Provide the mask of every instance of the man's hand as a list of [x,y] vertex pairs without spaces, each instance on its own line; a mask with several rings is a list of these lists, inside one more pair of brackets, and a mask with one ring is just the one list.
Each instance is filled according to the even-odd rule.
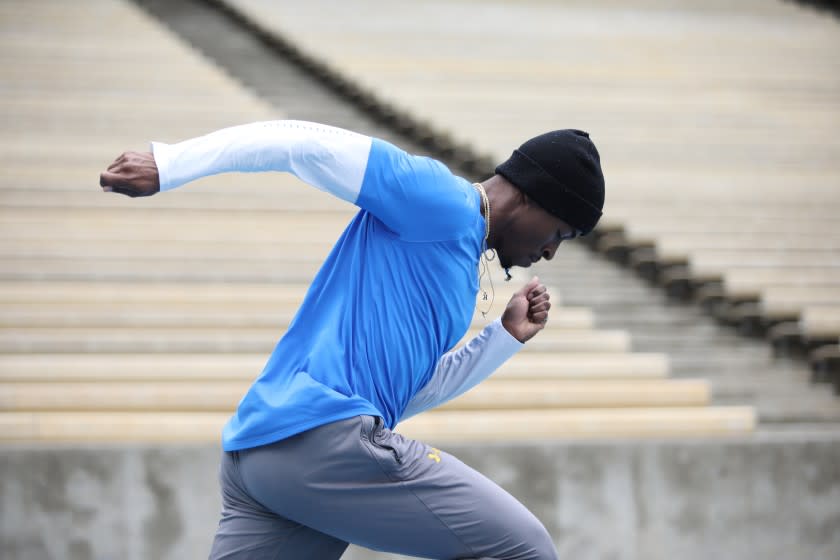
[[132,197],[150,196],[160,191],[160,184],[158,170],[152,152],[124,152],[100,176],[100,184],[105,192],[114,192]]
[[538,278],[534,277],[529,283],[514,294],[508,303],[501,319],[503,327],[519,341],[524,343],[543,329],[547,321],[550,306],[549,295],[545,286],[539,282]]

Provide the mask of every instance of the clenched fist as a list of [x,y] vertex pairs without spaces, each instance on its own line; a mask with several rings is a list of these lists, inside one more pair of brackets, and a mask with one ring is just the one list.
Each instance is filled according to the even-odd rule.
[[132,197],[151,196],[160,191],[160,183],[158,169],[152,153],[148,152],[124,152],[100,176],[100,186],[107,192],[114,192]]
[[529,283],[514,294],[508,303],[501,319],[504,328],[519,341],[524,343],[543,329],[546,324],[550,307],[549,294],[546,287],[540,283],[538,278],[534,277]]

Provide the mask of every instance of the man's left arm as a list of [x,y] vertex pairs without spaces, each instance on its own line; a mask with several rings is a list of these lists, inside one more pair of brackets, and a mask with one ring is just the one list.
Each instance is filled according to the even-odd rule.
[[429,381],[410,401],[402,416],[402,420],[438,406],[461,395],[488,377],[523,347],[524,343],[545,327],[550,307],[549,295],[544,285],[535,277],[524,287],[515,293],[508,303],[502,316],[486,327],[475,337],[459,349],[446,353],[439,361],[435,371]]

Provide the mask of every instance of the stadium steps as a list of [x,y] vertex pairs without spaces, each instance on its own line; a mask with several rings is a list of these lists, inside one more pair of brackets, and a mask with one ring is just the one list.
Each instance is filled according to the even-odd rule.
[[[219,430],[289,320],[307,282],[352,213],[352,209],[286,176],[223,175],[163,196],[135,200],[99,192],[96,176],[122,149],[146,149],[146,140],[172,141],[241,122],[295,116],[272,107],[234,81],[219,65],[183,44],[129,4],[87,0],[83,6],[56,1],[2,3],[0,13],[14,33],[0,37],[5,129],[0,133],[4,170],[0,188],[0,441],[218,441]],[[709,406],[710,384],[702,379],[671,379],[668,358],[660,352],[635,352],[624,330],[595,328],[597,317],[588,306],[567,305],[558,297],[548,329],[494,379],[445,408],[413,418],[404,429],[434,440],[631,437],[701,437],[751,433],[756,418],[753,408]],[[326,116],[320,119],[406,143],[337,103],[318,103],[320,89],[309,82],[311,96],[298,89],[296,95]],[[499,314],[516,283],[506,284],[496,279],[494,315]],[[273,79],[290,82],[289,76],[278,73]],[[490,319],[476,320],[474,330]]]
[[[179,381],[201,383],[207,381],[245,381],[254,379],[267,361],[267,353],[248,353],[238,348],[236,352],[222,352],[218,344],[209,351],[198,354],[165,352],[125,353],[103,350],[86,353],[7,353],[0,355],[0,383],[40,382],[38,383],[129,381]],[[668,377],[669,370],[667,361],[662,354],[629,353],[554,353],[527,352],[519,354],[500,368],[493,378],[520,380],[611,380],[622,381],[663,379]]]
[[[98,352],[121,353],[156,352],[190,353],[201,352],[215,353],[236,352],[257,352],[270,353],[279,338],[286,330],[282,328],[264,328],[242,327],[233,324],[227,327],[211,329],[199,329],[181,326],[159,328],[155,327],[134,328],[129,327],[71,328],[28,328],[16,326],[11,328],[0,328],[0,351],[8,353],[36,353],[49,352],[72,353]],[[558,352],[624,354],[628,351],[628,336],[622,331],[598,331],[553,329],[543,333],[540,339],[526,345],[521,352]],[[614,356],[613,361],[619,364],[622,356]],[[468,334],[477,334],[479,330],[473,329]],[[257,314],[255,322],[260,321]],[[632,364],[633,358],[627,358]],[[133,320],[127,316],[126,321]]]
[[[742,336],[720,325],[695,306],[673,303],[659,290],[636,277],[626,277],[620,280],[606,280],[600,285],[561,290],[564,303],[589,307],[593,311],[596,328],[627,330],[635,350],[645,352],[661,352],[667,355],[671,375],[676,378],[704,378],[710,382],[714,402],[721,404],[749,404],[755,407],[759,417],[759,426],[770,428],[786,424],[827,424],[836,426],[840,419],[840,405],[827,386],[810,384],[812,373],[803,361],[774,355],[767,343],[760,339]],[[553,262],[540,273],[548,282],[555,283],[565,274],[553,273],[554,268],[559,271],[570,270],[564,259],[569,252],[589,253],[583,248],[570,246],[558,252]],[[619,282],[624,283],[623,300],[597,296],[597,290],[611,291],[609,286]],[[589,266],[595,274],[599,268],[615,269],[613,264],[601,259],[593,259]],[[645,321],[646,309],[652,311]]]
[[[0,397],[0,410],[7,412],[29,411],[76,412],[82,411],[145,412],[171,411],[176,412],[218,412],[233,413],[240,398],[247,391],[250,381],[185,381],[177,376],[167,380],[127,381],[114,379],[110,382],[51,381],[47,383],[29,382],[3,383],[3,391]],[[605,380],[518,379],[511,376],[501,376],[481,384],[461,397],[442,406],[440,410],[479,410],[609,408],[704,406],[708,404],[709,391],[705,381],[657,379]]]
[[[692,408],[553,410],[542,411],[518,410],[484,412],[462,411],[429,413],[412,418],[401,425],[399,431],[407,436],[435,442],[527,440],[642,438],[730,437],[750,432],[755,428],[753,410],[748,407],[696,407]],[[217,440],[223,425],[230,414],[208,413],[0,413],[0,429],[6,442],[32,441],[55,442],[105,441],[110,442],[204,442]]]
[[[19,333],[36,332],[41,329],[49,333],[62,327],[95,328],[121,327],[130,328],[145,328],[174,327],[205,329],[247,328],[258,333],[262,329],[274,330],[288,327],[298,306],[284,308],[280,306],[274,309],[266,310],[264,306],[240,304],[230,310],[221,306],[209,309],[201,305],[187,304],[170,304],[167,309],[150,309],[144,305],[120,305],[113,308],[98,309],[94,306],[56,305],[46,308],[31,309],[32,306],[8,304],[0,317],[0,328],[19,327]],[[587,308],[563,307],[558,306],[552,314],[552,327],[546,329],[549,333],[556,329],[591,329],[593,320],[591,311]],[[474,330],[480,328],[484,322],[478,316],[473,323]]]
[[[265,0],[216,0],[254,32],[275,37],[279,49],[335,91],[344,92],[348,82],[355,86],[347,100],[415,138],[421,144],[467,169],[475,159],[499,160],[508,156],[513,138],[525,138],[543,131],[546,120],[595,130],[611,171],[608,210],[591,243],[594,247],[664,288],[671,298],[699,302],[723,323],[745,333],[769,337],[778,354],[807,354],[822,346],[836,347],[840,330],[815,333],[799,318],[810,305],[821,305],[825,298],[789,301],[795,316],[776,328],[777,319],[762,315],[763,290],[769,286],[814,285],[840,295],[837,271],[838,152],[832,139],[838,120],[830,52],[837,36],[836,22],[780,2],[699,5],[680,2],[667,11],[655,5],[645,6],[651,18],[669,18],[702,10],[694,41],[680,42],[662,61],[671,71],[658,72],[641,42],[615,42],[591,32],[590,64],[570,64],[559,27],[587,26],[600,7],[563,6],[562,18],[553,6],[527,2],[507,11],[487,8],[476,14],[471,2],[452,2],[439,9],[440,21],[459,21],[468,14],[473,27],[441,25],[438,40],[460,54],[454,57],[428,48],[427,36],[412,24],[415,6],[377,7],[377,29],[353,22],[351,12],[370,8],[369,4],[337,7],[334,19],[321,18],[325,2],[313,2],[297,10]],[[725,22],[742,11],[763,22],[748,46]],[[643,78],[634,90],[615,96],[600,81],[627,74]],[[616,29],[634,38],[647,32],[632,18],[620,22]],[[790,50],[774,29],[797,36],[803,50]],[[270,83],[233,68],[252,87],[270,90]],[[488,32],[504,38],[499,44],[518,45],[512,52],[480,39]],[[755,99],[746,113],[733,99]],[[530,41],[518,41],[517,28],[531,32]],[[806,180],[807,196],[789,186]],[[564,105],[564,94],[574,99],[574,112]],[[834,325],[840,317],[834,310],[824,310]],[[367,92],[360,103],[358,89]],[[278,98],[287,90],[276,88]]]

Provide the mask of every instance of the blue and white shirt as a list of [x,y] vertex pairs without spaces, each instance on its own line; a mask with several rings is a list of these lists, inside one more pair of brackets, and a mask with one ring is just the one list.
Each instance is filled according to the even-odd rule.
[[320,425],[358,415],[380,415],[390,428],[403,419],[455,397],[481,381],[522,346],[496,321],[463,348],[446,354],[464,335],[472,318],[478,286],[477,267],[486,230],[478,194],[469,182],[451,173],[442,163],[430,158],[414,156],[384,141],[337,128],[299,121],[272,121],[234,127],[173,145],[152,143],[163,192],[203,176],[230,171],[284,171],[360,207],[317,274],[291,324],[223,431],[223,448],[230,451],[267,444]]

